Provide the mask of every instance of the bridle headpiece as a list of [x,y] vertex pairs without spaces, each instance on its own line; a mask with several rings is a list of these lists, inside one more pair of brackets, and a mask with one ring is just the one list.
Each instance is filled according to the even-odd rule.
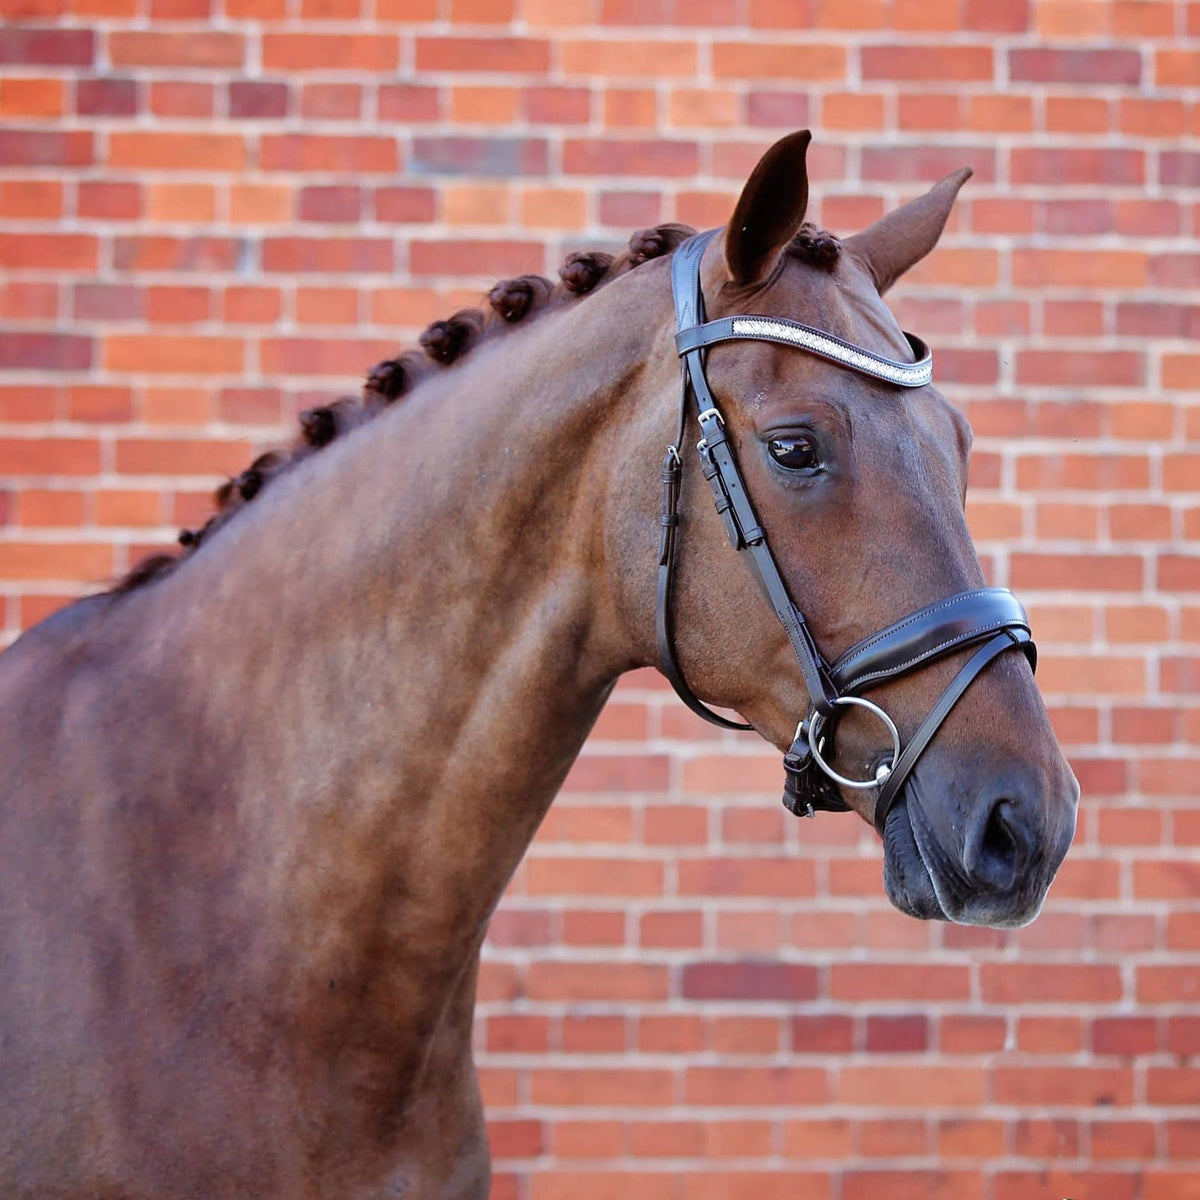
[[[919,758],[959,698],[982,670],[1005,650],[1018,647],[1036,668],[1036,652],[1025,611],[1008,588],[973,589],[938,601],[859,641],[830,665],[823,658],[801,612],[791,598],[754,511],[704,371],[705,348],[731,339],[768,341],[800,349],[896,387],[921,388],[932,380],[932,358],[926,344],[911,334],[905,334],[916,360],[910,363],[891,360],[822,331],[784,318],[744,315],[706,321],[700,271],[704,250],[719,231],[712,230],[689,239],[676,250],[671,267],[682,381],[679,433],[663,459],[663,486],[656,625],[661,666],[680,698],[694,713],[725,729],[750,730],[750,725],[728,719],[702,703],[683,678],[674,649],[671,602],[683,446],[692,399],[701,436],[697,448],[702,470],[732,546],[742,554],[783,626],[798,661],[810,700],[784,761],[787,781],[783,803],[796,815],[812,815],[814,810],[846,811],[849,807],[826,781],[852,788],[879,788],[873,821],[882,834],[887,816]],[[905,746],[894,722],[880,706],[859,693],[972,646],[973,652]],[[856,780],[840,775],[829,764],[837,718],[850,706],[867,709],[886,727],[891,743],[890,761],[881,765],[872,779]]]

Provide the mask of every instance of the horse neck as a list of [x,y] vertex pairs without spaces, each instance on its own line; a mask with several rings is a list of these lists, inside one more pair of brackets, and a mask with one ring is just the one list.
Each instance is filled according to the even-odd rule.
[[[358,937],[450,948],[476,947],[488,917],[616,679],[637,657],[611,599],[608,576],[621,567],[606,560],[607,428],[646,404],[648,344],[665,321],[665,288],[630,276],[571,308],[486,345],[400,405],[280,479],[177,574],[148,589],[140,601],[158,617],[158,631],[186,680],[188,711],[249,838],[271,850],[267,880],[287,893],[287,911],[299,922],[339,923]],[[646,475],[653,478],[657,456],[647,446]],[[669,358],[656,384],[675,380]]]

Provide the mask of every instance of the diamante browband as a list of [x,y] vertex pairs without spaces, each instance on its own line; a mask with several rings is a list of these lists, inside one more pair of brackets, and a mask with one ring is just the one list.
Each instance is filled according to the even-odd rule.
[[909,332],[904,334],[917,360],[911,363],[899,362],[854,345],[824,331],[784,318],[753,316],[734,316],[692,326],[676,335],[677,350],[681,355],[700,348],[731,340],[760,340],[791,345],[860,373],[901,387],[918,388],[929,384],[933,378],[932,356],[927,344]]

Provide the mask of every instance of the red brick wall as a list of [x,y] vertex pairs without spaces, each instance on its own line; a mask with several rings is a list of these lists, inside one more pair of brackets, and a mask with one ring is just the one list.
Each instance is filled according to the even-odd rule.
[[717,223],[759,151],[781,131],[812,125],[816,216],[847,232],[964,161],[977,170],[942,247],[897,293],[904,322],[934,343],[945,390],[968,409],[978,435],[970,516],[991,574],[1030,602],[1044,651],[1041,679],[1085,791],[1078,841],[1038,923],[1014,936],[915,923],[888,910],[873,835],[846,816],[798,824],[780,809],[778,761],[752,739],[714,735],[684,715],[649,672],[623,684],[495,921],[480,992],[479,1056],[494,1129],[498,1197],[899,1200],[1188,1200],[1200,1188],[1200,800],[1200,405],[1198,394],[1200,4],[1171,0],[225,0],[13,0],[0,0],[0,266],[0,613],[6,637],[200,515],[211,484],[271,438],[306,396],[348,387],[374,358],[504,273],[553,268],[562,252],[663,219]]

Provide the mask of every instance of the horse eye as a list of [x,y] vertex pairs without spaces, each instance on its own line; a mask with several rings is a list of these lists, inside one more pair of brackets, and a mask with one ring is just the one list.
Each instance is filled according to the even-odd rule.
[[805,436],[771,439],[768,449],[771,455],[781,466],[795,471],[814,469],[820,465],[817,449],[813,441]]

